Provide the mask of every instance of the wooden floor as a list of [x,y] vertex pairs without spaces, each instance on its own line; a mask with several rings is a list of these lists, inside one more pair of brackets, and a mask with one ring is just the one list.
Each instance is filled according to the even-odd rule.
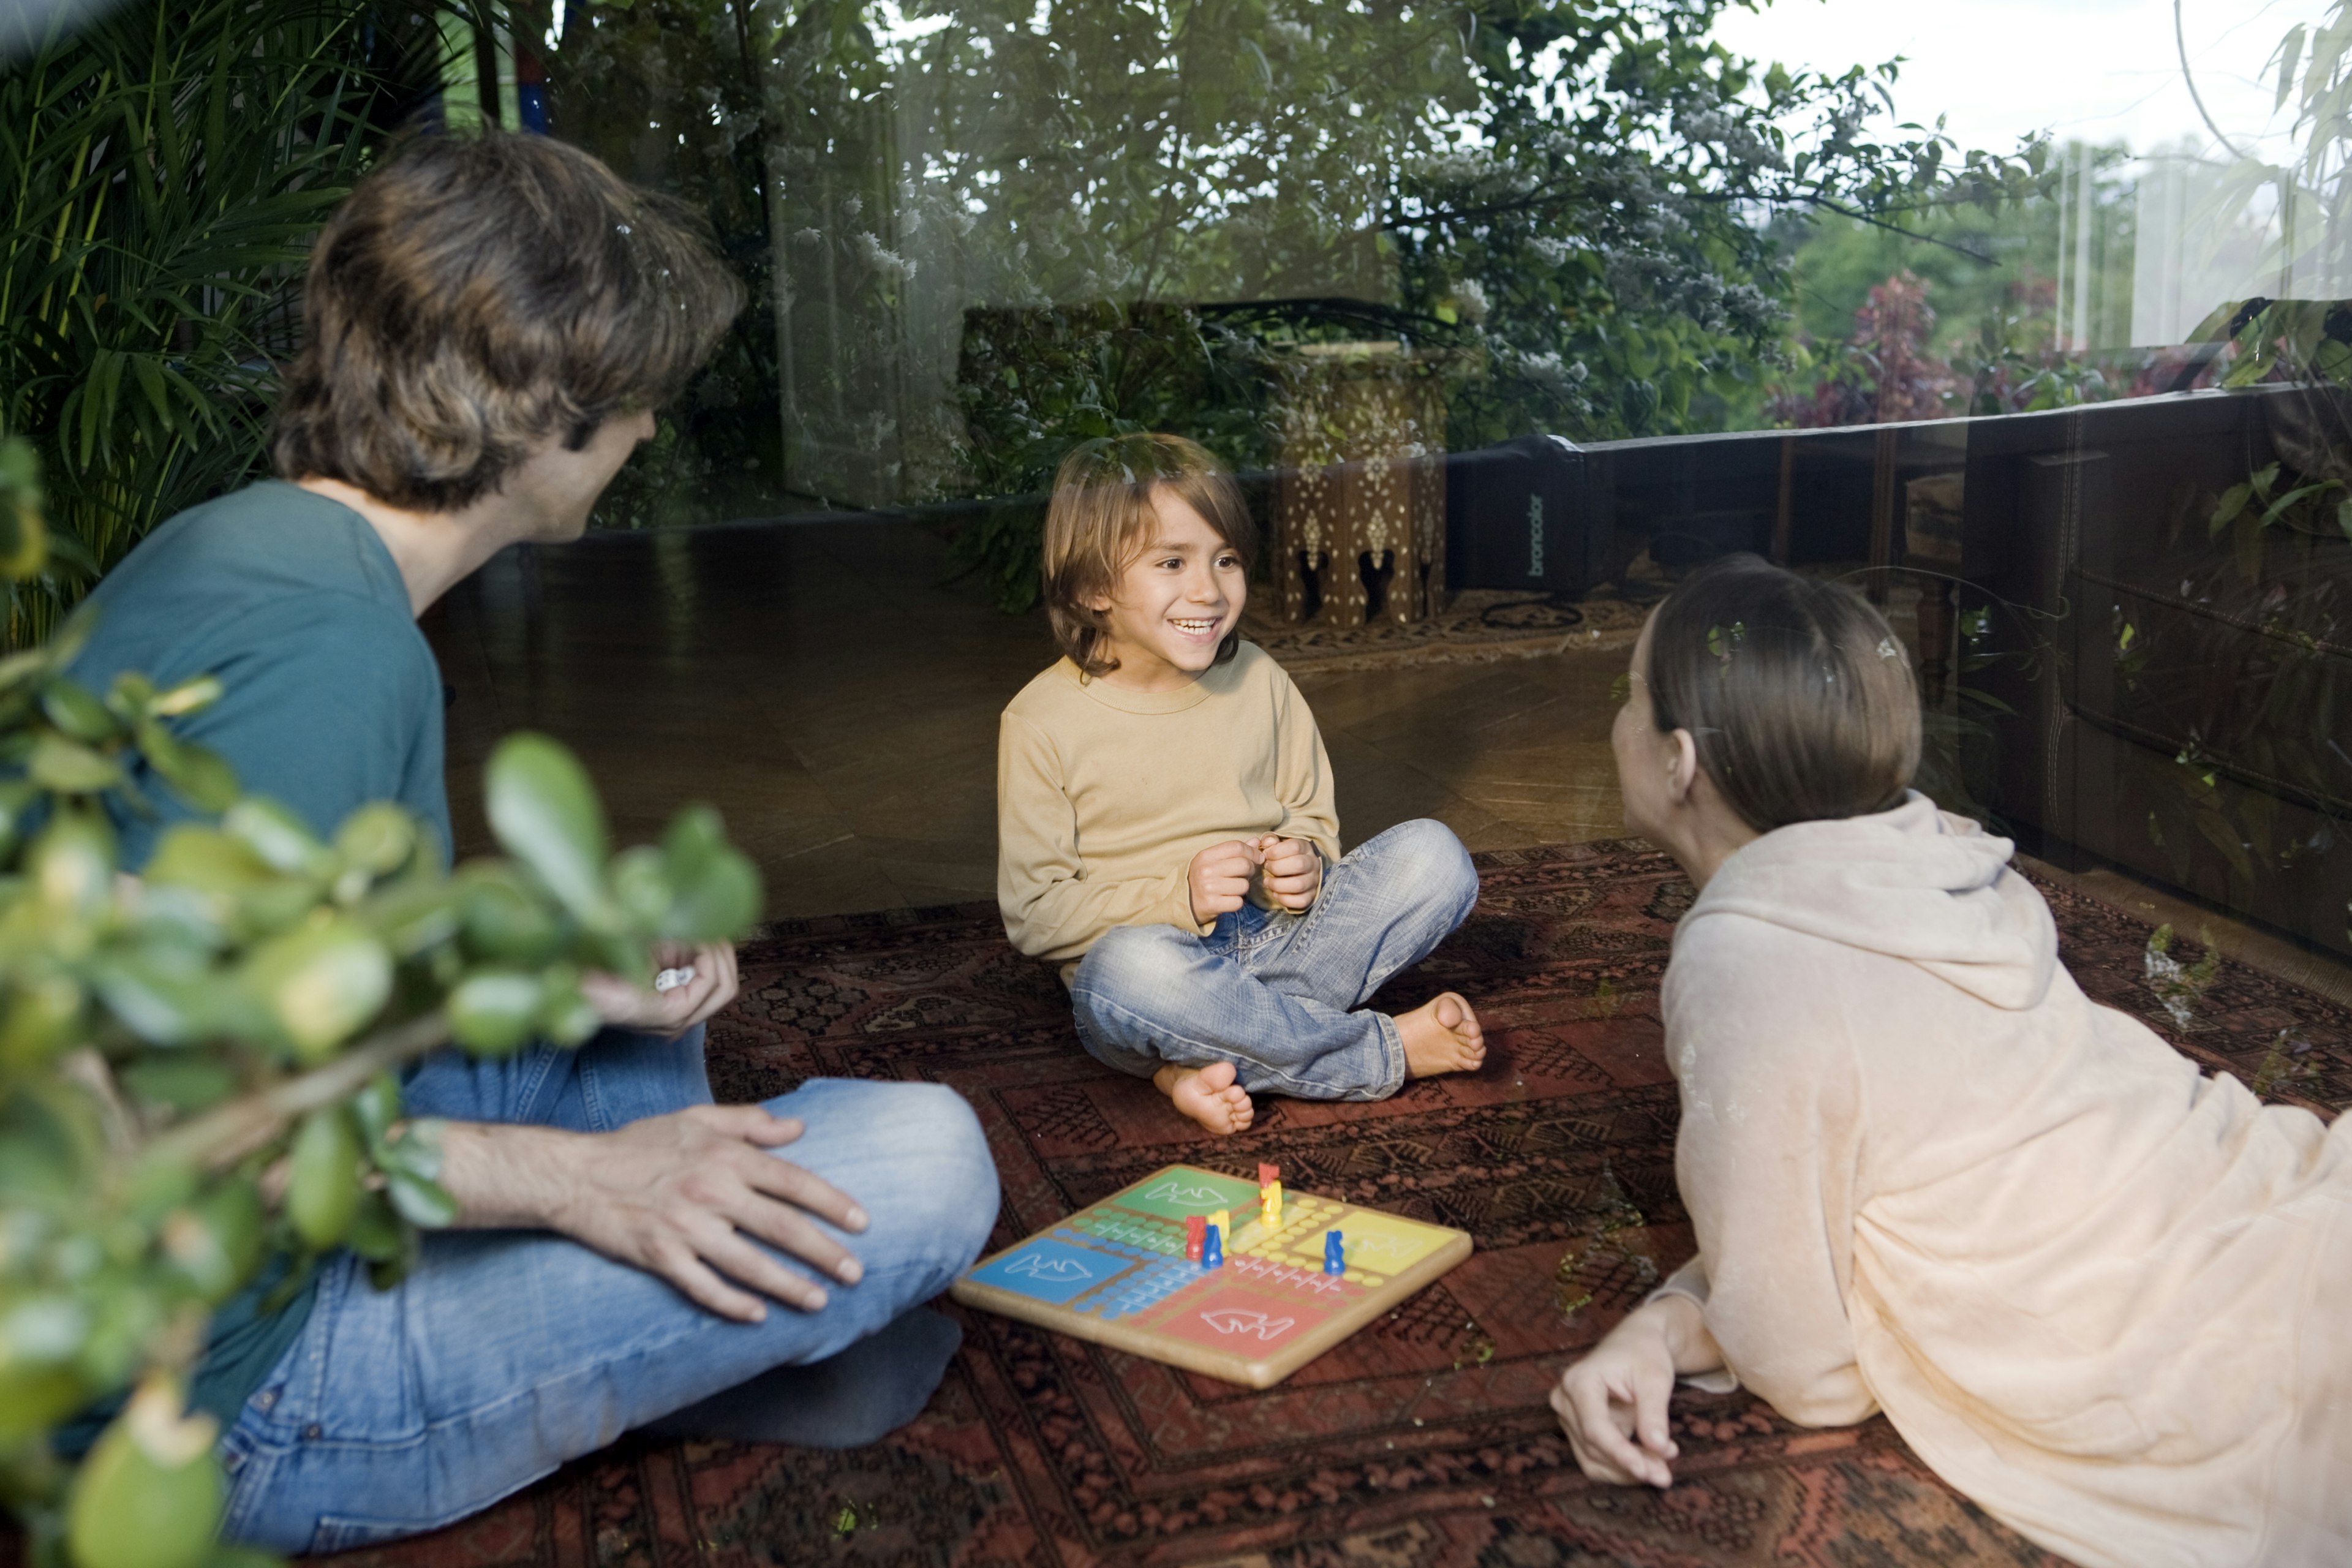
[[[499,736],[519,728],[543,730],[575,748],[598,781],[623,843],[652,837],[680,803],[709,801],[765,874],[772,919],[989,899],[994,895],[994,763],[998,714],[1013,695],[1055,656],[1042,616],[1004,616],[972,584],[950,583],[940,541],[910,523],[851,521],[598,535],[570,546],[509,552],[451,595],[425,621],[449,684],[450,787],[461,856],[489,850],[479,806],[479,769]],[[1344,837],[1349,846],[1409,817],[1437,816],[1475,850],[1616,836],[1622,829],[1607,734],[1622,654],[1593,652],[1496,663],[1301,676],[1333,760]]]

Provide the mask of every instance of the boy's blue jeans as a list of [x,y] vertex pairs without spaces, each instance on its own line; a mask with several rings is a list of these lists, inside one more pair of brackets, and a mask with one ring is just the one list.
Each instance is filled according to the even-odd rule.
[[1163,1066],[1232,1061],[1244,1089],[1323,1100],[1377,1100],[1394,1094],[1405,1078],[1404,1056],[1395,1023],[1388,1015],[1358,1009],[1392,974],[1420,961],[1465,920],[1477,900],[1477,874],[1458,838],[1440,822],[1423,819],[1402,823],[1368,841],[1327,870],[1318,900],[1302,915],[1250,905],[1220,917],[1208,937],[1169,925],[1122,927],[1108,932],[1087,952],[1071,982],[1077,1030],[1089,1054],[1118,1070],[1148,1078]]
[[[771,1303],[763,1324],[744,1325],[709,1314],[662,1280],[551,1233],[478,1231],[428,1234],[417,1268],[391,1290],[374,1289],[361,1261],[341,1253],[325,1262],[307,1327],[221,1441],[231,1486],[224,1538],[291,1552],[336,1551],[435,1529],[467,1515],[628,1431],[779,1366],[826,1359],[941,1291],[980,1252],[998,1208],[996,1171],[973,1111],[953,1090],[935,1085],[815,1079],[765,1103],[771,1113],[804,1121],[804,1135],[775,1152],[848,1193],[870,1216],[863,1236],[835,1235],[865,1265],[856,1286],[828,1280],[829,1304],[814,1314]],[[607,1030],[575,1052],[541,1048],[494,1062],[444,1052],[424,1064],[405,1091],[410,1114],[483,1121],[531,1122],[593,1132],[709,1101],[699,1027],[674,1040]]]

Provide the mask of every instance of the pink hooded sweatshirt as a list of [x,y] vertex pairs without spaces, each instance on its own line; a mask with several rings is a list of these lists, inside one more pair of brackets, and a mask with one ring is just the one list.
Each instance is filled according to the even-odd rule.
[[1794,825],[1757,839],[1727,860],[1679,926],[1663,994],[1668,1055],[1681,1089],[1677,1175],[1701,1251],[1665,1288],[1697,1299],[1732,1374],[1797,1423],[1843,1426],[1880,1410],[1937,1473],[2026,1536],[2091,1568],[2352,1565],[2352,1133],[2297,1109],[2264,1107],[2231,1076],[2208,1077],[2137,1019],[2089,1001],[2057,959],[2055,925],[2041,895],[2009,866],[2013,846],[1918,796],[1874,817]]

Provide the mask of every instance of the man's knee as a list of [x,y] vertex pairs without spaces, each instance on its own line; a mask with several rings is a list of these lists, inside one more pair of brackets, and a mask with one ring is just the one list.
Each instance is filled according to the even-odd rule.
[[901,1179],[894,1184],[894,1222],[907,1233],[934,1237],[943,1252],[960,1255],[966,1263],[978,1255],[994,1224],[999,1200],[998,1173],[983,1131],[971,1105],[953,1089],[936,1084],[889,1085],[886,1131],[877,1126],[877,1134],[887,1139]]

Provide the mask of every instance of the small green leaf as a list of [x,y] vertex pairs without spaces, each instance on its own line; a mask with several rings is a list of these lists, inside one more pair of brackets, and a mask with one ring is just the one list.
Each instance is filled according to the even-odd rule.
[[761,911],[763,892],[759,873],[747,858],[730,849],[706,863],[691,881],[681,881],[659,934],[677,942],[702,942],[732,940],[756,921]]
[[37,787],[28,780],[0,780],[0,854],[12,848],[24,826],[29,810],[39,798]]
[[386,1190],[395,1209],[411,1223],[424,1228],[442,1229],[454,1223],[458,1215],[458,1205],[437,1183],[402,1171],[387,1173]]
[[247,991],[264,1005],[300,1059],[311,1063],[322,1060],[381,1011],[392,990],[393,966],[389,953],[371,931],[347,917],[315,916],[311,920],[261,944],[247,960],[240,975]]
[[563,949],[567,939],[561,921],[504,867],[468,868],[462,892],[465,942],[471,952],[493,962],[533,966],[549,961]]
[[343,1237],[343,1244],[353,1253],[376,1264],[396,1264],[407,1257],[414,1241],[414,1233],[382,1194],[366,1194]]
[[323,1250],[341,1241],[354,1216],[362,1197],[361,1144],[350,1116],[341,1107],[331,1107],[309,1114],[299,1128],[290,1150],[284,1210],[297,1235],[313,1250]]
[[205,966],[173,961],[163,953],[133,951],[102,959],[92,973],[93,983],[108,1009],[119,1022],[148,1043],[167,1047],[185,1046],[218,1034],[223,1020],[235,1015],[226,999],[233,988]]
[[461,930],[463,906],[461,889],[436,879],[404,879],[378,890],[362,909],[362,917],[373,927],[399,962],[407,963],[448,942]]
[[402,1092],[396,1077],[388,1072],[376,1075],[358,1091],[351,1102],[351,1110],[372,1152],[384,1147],[392,1128],[398,1123],[404,1110]]
[[469,1050],[485,1055],[506,1055],[519,1048],[532,1037],[534,1026],[546,1001],[545,987],[538,975],[517,970],[484,969],[468,975],[448,996],[447,1008],[453,1040]]
[[112,833],[102,819],[81,812],[62,813],[43,830],[28,848],[24,868],[43,903],[53,912],[84,920],[94,919],[110,901],[115,891],[116,848]]
[[578,973],[566,966],[560,966],[545,975],[546,999],[538,1021],[538,1034],[554,1044],[568,1047],[583,1044],[604,1026],[602,1016],[580,988]]
[[249,797],[239,802],[223,816],[222,829],[252,850],[269,868],[287,875],[325,879],[332,867],[329,852],[299,817],[284,806],[264,798]]
[[136,737],[141,752],[151,766],[192,808],[210,815],[225,811],[237,800],[240,791],[237,777],[226,760],[205,746],[178,740],[154,721],[143,721],[137,726]]
[[247,1181],[230,1181],[192,1205],[168,1215],[159,1232],[164,1254],[186,1277],[201,1297],[213,1303],[224,1300],[248,1279],[260,1262],[264,1245],[264,1214],[257,1195]]
[[625,850],[612,861],[609,879],[611,898],[625,921],[637,930],[657,930],[670,907],[675,894],[663,853],[649,847],[640,846]]
[[585,921],[604,913],[603,874],[608,842],[604,811],[586,774],[572,753],[545,735],[527,732],[508,737],[494,752],[487,771],[487,811],[492,829],[503,847],[536,873],[564,907]]
[[57,732],[44,732],[36,741],[28,766],[30,775],[42,788],[65,795],[89,795],[113,788],[122,783],[123,774],[115,759]]
[[315,904],[315,885],[300,879],[278,876],[247,845],[215,828],[184,822],[167,829],[142,876],[151,890],[173,889],[182,902],[194,901],[208,926],[242,934],[277,931],[305,916]]
[[119,1074],[123,1089],[138,1100],[169,1106],[183,1111],[202,1110],[229,1097],[239,1087],[236,1072],[226,1064],[194,1056],[144,1058],[124,1066]]
[[211,1548],[223,1507],[224,1486],[212,1447],[218,1426],[210,1415],[186,1415],[177,1385],[159,1375],[151,1377],[99,1439],[75,1476],[67,1506],[67,1546],[76,1568],[199,1568]]
[[385,877],[406,864],[418,844],[418,831],[414,819],[401,806],[381,802],[364,805],[347,818],[336,835],[334,848],[351,864],[377,878]]
[[77,682],[61,677],[52,679],[43,690],[41,700],[43,713],[61,733],[76,741],[91,743],[113,739],[121,726],[99,698]]
[[2317,483],[2297,487],[2273,499],[2261,516],[2258,526],[2268,527],[2276,522],[2294,506],[2312,496],[2332,487],[2335,481],[2322,481]]
[[85,1041],[85,1010],[88,999],[85,988],[68,974],[56,973],[46,976],[23,976],[0,997],[0,1067],[18,1071],[47,1065],[58,1054]]
[[224,692],[223,685],[215,676],[205,675],[184,681],[155,695],[148,705],[150,714],[159,718],[180,717],[197,711],[216,702]]
[[2242,482],[2223,492],[2216,508],[2210,520],[2209,535],[2216,535],[2231,522],[2244,509],[2252,494],[2252,485]]

